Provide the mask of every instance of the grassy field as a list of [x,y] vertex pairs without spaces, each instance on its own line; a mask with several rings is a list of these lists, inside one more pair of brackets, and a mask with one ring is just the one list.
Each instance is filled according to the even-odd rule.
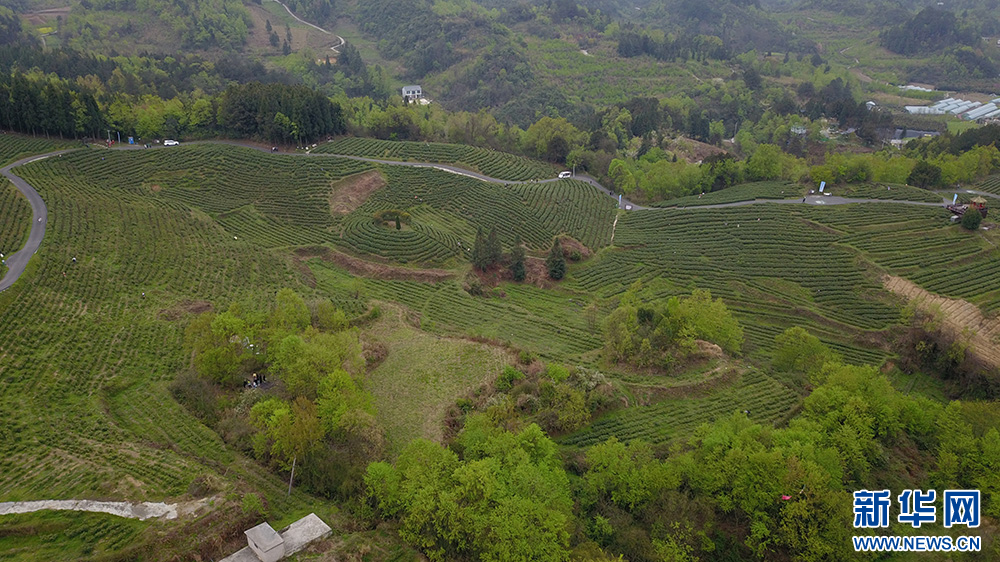
[[392,453],[397,453],[411,440],[421,437],[441,441],[443,422],[447,409],[454,404],[455,399],[492,380],[500,373],[504,365],[512,363],[514,358],[502,348],[458,339],[445,338],[428,334],[408,324],[405,317],[406,311],[400,307],[388,305],[383,307],[383,316],[366,333],[366,337],[384,345],[387,353],[385,360],[371,372],[367,380],[374,395],[379,419],[384,424]]
[[352,137],[344,137],[318,146],[313,152],[359,156],[385,160],[426,162],[455,164],[494,178],[515,181],[550,178],[556,176],[557,170],[553,165],[524,157],[498,151],[464,145],[406,141],[394,141]]

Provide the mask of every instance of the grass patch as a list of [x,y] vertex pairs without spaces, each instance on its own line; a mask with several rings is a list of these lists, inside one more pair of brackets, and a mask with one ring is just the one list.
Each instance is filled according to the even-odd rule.
[[387,353],[384,361],[368,375],[370,388],[375,397],[379,420],[385,425],[391,449],[395,454],[413,439],[420,437],[439,441],[442,437],[442,426],[447,409],[455,403],[456,398],[465,394],[496,377],[505,365],[514,362],[512,354],[502,348],[458,339],[446,338],[426,333],[406,323],[404,309],[396,306],[384,306],[382,316],[367,332],[366,337],[383,344]]

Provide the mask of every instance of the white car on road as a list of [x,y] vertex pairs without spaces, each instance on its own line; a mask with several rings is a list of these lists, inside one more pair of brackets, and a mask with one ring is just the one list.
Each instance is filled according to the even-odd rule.
[[174,140],[164,140],[163,144],[165,145],[163,146],[175,146],[180,144],[178,141]]
[[571,176],[571,172],[569,171],[563,171],[558,174],[558,178],[563,179],[572,177]]

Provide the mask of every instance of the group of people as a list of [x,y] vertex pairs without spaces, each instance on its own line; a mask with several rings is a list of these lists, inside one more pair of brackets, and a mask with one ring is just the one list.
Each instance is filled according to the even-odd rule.
[[259,376],[257,373],[253,373],[252,378],[244,380],[244,388],[257,388],[262,385],[263,385],[266,380],[266,376],[262,372]]

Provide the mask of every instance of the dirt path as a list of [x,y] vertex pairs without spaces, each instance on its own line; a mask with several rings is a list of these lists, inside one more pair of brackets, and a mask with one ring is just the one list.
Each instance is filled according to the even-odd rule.
[[27,513],[43,510],[64,510],[106,513],[123,517],[143,520],[154,518],[176,519],[178,517],[177,504],[154,503],[106,502],[86,500],[42,500],[40,501],[8,502],[0,503],[0,515]]
[[884,286],[889,290],[906,298],[910,301],[915,301],[923,310],[939,308],[942,314],[944,323],[957,332],[967,329],[972,332],[971,343],[975,354],[992,365],[1000,367],[1000,318],[996,317],[989,318],[983,316],[977,306],[960,299],[951,299],[932,293],[905,279],[888,275],[882,278]]

